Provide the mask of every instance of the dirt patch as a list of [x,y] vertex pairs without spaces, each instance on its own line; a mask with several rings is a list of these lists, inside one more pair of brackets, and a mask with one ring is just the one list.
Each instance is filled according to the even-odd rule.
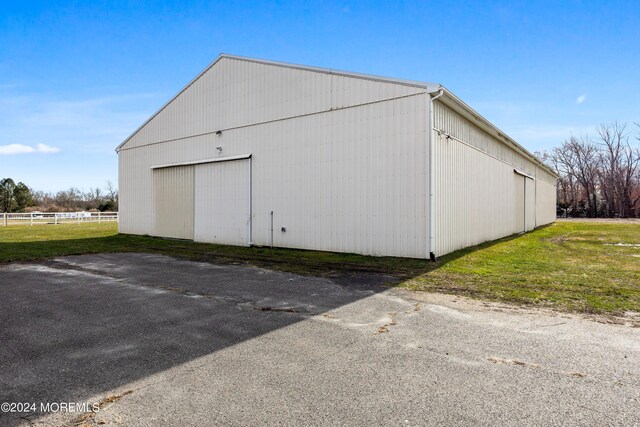
[[548,241],[551,243],[560,245],[564,243],[568,240],[568,235],[564,234],[566,235],[560,235],[549,238]]
[[[466,296],[452,292],[418,291],[406,291],[402,289],[393,290],[408,299],[429,304],[435,304],[469,312],[485,312],[490,311],[497,312],[518,313],[524,315],[532,315],[559,316],[563,318],[579,318],[599,323],[618,325],[635,328],[640,328],[640,312],[632,311],[627,311],[623,313],[610,314],[581,312],[574,311],[570,312],[551,306],[537,306],[489,300],[477,295]],[[550,326],[560,326],[560,324],[555,324]]]
[[132,393],[132,390],[129,390],[122,393],[108,396],[97,402],[99,410],[95,411],[85,412],[73,420],[70,425],[76,427],[91,427],[101,424],[98,422],[96,422],[95,417],[98,412],[107,407],[117,402],[127,395]]
[[391,312],[389,313],[388,314],[389,318],[389,322],[383,325],[378,328],[378,333],[384,333],[389,332],[389,331],[388,327],[397,325],[396,319],[397,313],[395,312]]

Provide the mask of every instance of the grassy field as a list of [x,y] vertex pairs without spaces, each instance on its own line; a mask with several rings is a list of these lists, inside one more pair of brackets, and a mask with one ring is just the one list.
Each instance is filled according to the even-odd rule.
[[403,279],[401,286],[409,289],[459,294],[485,299],[546,306],[564,310],[592,313],[622,313],[626,311],[640,311],[640,224],[560,222],[521,236],[507,238],[459,251],[441,258],[436,263],[412,259],[367,257],[358,255],[282,249],[254,248],[214,245],[117,234],[116,224],[83,224],[0,227],[0,263],[33,260],[62,255],[109,252],[146,252],[166,254],[195,260],[228,263],[244,263],[299,273],[331,276],[346,271],[366,271],[387,273]]

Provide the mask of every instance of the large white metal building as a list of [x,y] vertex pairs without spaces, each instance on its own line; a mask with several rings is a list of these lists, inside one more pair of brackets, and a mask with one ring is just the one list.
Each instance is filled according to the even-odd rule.
[[556,215],[555,173],[441,85],[401,80],[227,55],[223,54],[116,148],[119,156],[120,232],[224,244],[286,247],[387,256],[428,258],[551,223]]

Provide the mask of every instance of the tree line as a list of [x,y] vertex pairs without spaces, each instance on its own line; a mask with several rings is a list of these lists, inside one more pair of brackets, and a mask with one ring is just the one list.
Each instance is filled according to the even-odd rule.
[[596,129],[596,136],[571,137],[551,151],[540,154],[541,160],[557,171],[560,176],[557,182],[557,204],[559,216],[574,217],[592,217],[627,218],[640,216],[640,131],[640,124],[630,130],[627,124],[615,122],[601,125]]
[[35,191],[22,182],[15,183],[12,178],[5,178],[0,181],[0,212],[63,212],[86,211],[118,211],[118,189],[108,180],[104,188],[94,187],[85,192],[74,187],[62,191],[54,192]]

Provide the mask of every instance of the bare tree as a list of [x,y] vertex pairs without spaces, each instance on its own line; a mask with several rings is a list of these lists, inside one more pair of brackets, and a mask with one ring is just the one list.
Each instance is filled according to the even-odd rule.
[[581,201],[583,202],[586,210],[586,214],[593,217],[597,216],[598,210],[598,198],[596,184],[596,179],[598,175],[598,147],[590,141],[588,137],[577,138],[572,136],[559,147],[553,150],[553,161],[557,163],[557,169],[566,179],[566,186],[573,201],[573,211],[577,213]]
[[567,163],[572,163],[572,156],[564,146],[554,148],[550,153],[544,153],[541,160],[559,174],[559,178],[557,182],[557,200],[558,208],[564,212],[564,217],[568,216],[569,212],[574,214],[577,210],[578,194],[576,181],[573,175],[569,174],[569,168]]
[[599,173],[601,191],[606,202],[607,217],[615,215],[625,218],[634,214],[635,207],[639,199],[634,192],[638,185],[638,174],[640,159],[637,149],[633,149],[626,134],[626,125],[615,122],[611,124],[603,124],[596,129],[600,139],[600,161],[601,165]]
[[104,197],[103,190],[98,187],[90,188],[88,192],[85,194],[84,198],[87,204],[86,209],[94,209],[98,208],[103,201]]
[[109,179],[106,183],[106,191],[108,200],[117,203],[118,199],[118,189]]
[[33,190],[22,182],[16,183],[10,178],[0,180],[0,212],[5,211],[9,212],[16,211],[82,211],[87,210],[114,211],[118,210],[118,193],[117,188],[109,180],[106,184],[106,189],[96,187],[84,192],[74,187],[56,193]]
[[[586,136],[579,138],[571,137],[542,159],[560,174],[557,185],[558,207],[564,210],[566,216],[590,216],[625,217],[638,216],[640,212],[640,147],[631,144],[626,125],[615,122],[610,124],[602,124],[597,129],[597,137],[595,141]],[[636,136],[636,140],[640,141],[640,136]],[[640,124],[636,125],[640,131]]]

